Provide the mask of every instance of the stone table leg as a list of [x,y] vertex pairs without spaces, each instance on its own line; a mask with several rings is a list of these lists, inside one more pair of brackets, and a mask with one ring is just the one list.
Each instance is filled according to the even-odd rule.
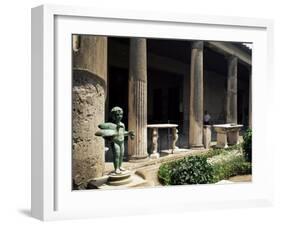
[[234,145],[239,144],[239,131],[234,131],[232,132],[228,132],[228,141],[229,145]]
[[211,126],[207,125],[205,125],[204,128],[204,132],[203,141],[205,149],[209,149],[211,145]]
[[179,148],[176,146],[176,143],[178,139],[178,132],[177,128],[172,128],[172,139],[173,137],[172,146],[172,153],[177,149]]
[[158,144],[158,128],[153,128],[152,133],[152,154],[150,156],[151,159],[155,159],[159,158],[159,153],[157,152]]
[[227,140],[227,133],[225,132],[217,132],[217,143],[216,147],[221,148],[226,148],[228,147]]

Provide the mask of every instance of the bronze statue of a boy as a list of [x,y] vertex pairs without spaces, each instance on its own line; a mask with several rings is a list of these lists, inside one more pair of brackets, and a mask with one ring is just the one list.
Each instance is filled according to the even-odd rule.
[[105,139],[109,140],[110,141],[110,145],[113,152],[113,162],[115,171],[113,171],[117,174],[120,174],[121,172],[126,170],[122,167],[123,158],[124,154],[124,140],[126,136],[128,136],[132,139],[134,139],[134,132],[132,131],[126,131],[125,129],[125,125],[121,121],[123,117],[123,112],[122,108],[118,107],[114,107],[113,109],[112,107],[111,114],[112,122],[109,122],[103,123],[98,126],[101,130],[95,133],[96,136],[101,136]]

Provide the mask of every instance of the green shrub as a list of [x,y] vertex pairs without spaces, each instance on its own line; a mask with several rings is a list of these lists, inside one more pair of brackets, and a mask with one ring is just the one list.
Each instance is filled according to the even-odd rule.
[[208,159],[218,155],[223,155],[227,154],[232,151],[236,150],[240,150],[242,146],[241,144],[237,144],[235,145],[229,146],[226,148],[221,148],[213,147],[213,148],[208,150],[208,151],[201,153],[199,155],[207,157]]
[[242,146],[241,144],[237,144],[229,146],[226,148],[219,148],[215,146],[211,148],[213,149],[210,150],[219,151],[229,151],[236,150],[240,150]]
[[200,154],[198,155],[203,156],[207,158],[210,158],[214,156],[222,154],[222,153],[227,152],[223,149],[211,149],[207,151]]
[[197,156],[193,156],[185,157],[184,159],[178,160],[171,162],[162,164],[159,169],[158,174],[159,181],[164,185],[172,185],[195,184],[204,184],[213,182],[212,175],[212,170],[211,165],[207,161],[207,157],[199,155]]
[[170,177],[172,166],[171,168],[171,163],[166,163],[162,164],[159,168],[158,174],[158,178],[161,184],[166,185],[167,185],[171,184],[171,180],[170,178],[172,177]]
[[[235,150],[227,151],[222,149],[218,149],[210,152],[211,153],[199,154],[201,155],[187,157],[181,160],[178,160],[167,163],[162,164],[159,169],[158,174],[159,181],[164,185],[171,185],[194,184],[200,184],[215,183],[221,180],[226,179],[233,176],[240,175],[251,174],[251,163],[246,161],[242,154],[241,150]],[[211,156],[211,157],[207,159],[207,156]]]
[[[211,182],[210,175],[212,170],[209,166],[211,165],[207,163],[207,156],[201,154],[197,156],[193,156],[185,157],[184,159],[172,161],[173,162],[164,163],[159,167],[158,174],[158,178],[161,184],[166,185],[170,185],[193,184],[200,184]],[[219,154],[218,152],[215,152],[207,154],[211,156]]]
[[250,129],[248,129],[243,136],[243,142],[242,146],[244,155],[246,160],[249,162],[253,161],[252,160],[252,130]]
[[[244,155],[240,154],[241,155],[233,153],[232,153],[227,156],[223,158],[221,159],[223,160],[218,160],[211,162],[211,163],[213,170],[213,182],[215,183],[221,180],[226,179],[233,176],[240,175],[251,174],[251,163],[245,161]],[[211,158],[210,161],[212,160]]]
[[172,168],[171,166],[170,175],[170,179],[169,183],[173,185],[195,184],[204,184],[211,183],[213,180],[212,168],[210,164],[207,162],[207,158],[203,156],[191,156],[186,158],[182,160],[175,162],[175,163]]

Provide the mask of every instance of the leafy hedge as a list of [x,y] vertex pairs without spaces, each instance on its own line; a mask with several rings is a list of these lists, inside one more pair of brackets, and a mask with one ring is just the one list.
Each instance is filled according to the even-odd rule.
[[250,129],[248,129],[243,136],[243,141],[242,146],[244,154],[245,157],[248,162],[251,162],[252,160],[252,130]]
[[158,172],[158,176],[161,183],[165,185],[173,185],[196,184],[204,184],[213,182],[212,166],[207,162],[207,158],[204,156],[197,155],[199,156],[193,156],[187,157],[183,159],[168,163],[165,163],[161,165]]
[[203,156],[207,158],[211,158],[215,156],[219,155],[223,153],[227,153],[228,152],[224,149],[211,149],[205,152],[200,153],[199,156]]
[[211,158],[215,156],[223,154],[221,155],[224,155],[230,153],[230,152],[235,150],[239,150],[243,147],[242,146],[241,144],[235,144],[237,145],[233,145],[226,148],[222,148],[212,147],[213,148],[205,152],[203,152],[197,155],[208,157],[206,158]]
[[171,173],[173,168],[174,162],[170,162],[172,163],[165,163],[160,166],[158,172],[158,178],[161,184],[166,185],[171,185]]
[[179,161],[177,161],[171,171],[171,184],[174,185],[195,184],[204,184],[211,183],[213,179],[213,177],[212,166],[207,162],[207,158],[203,156],[192,156]]
[[159,181],[164,185],[172,185],[195,184],[202,184],[215,183],[223,179],[226,179],[232,176],[238,175],[249,174],[251,173],[251,163],[247,162],[244,157],[239,150],[227,151],[221,150],[215,153],[217,154],[209,158],[205,157],[212,154],[193,156],[184,158],[184,159],[162,164],[159,169],[158,174]]
[[228,178],[233,176],[240,175],[251,174],[252,172],[252,167],[251,163],[247,162],[244,157],[240,151],[233,151],[223,156],[218,156],[210,159],[209,162],[212,166],[213,170],[213,181],[214,183],[224,179],[228,179]]

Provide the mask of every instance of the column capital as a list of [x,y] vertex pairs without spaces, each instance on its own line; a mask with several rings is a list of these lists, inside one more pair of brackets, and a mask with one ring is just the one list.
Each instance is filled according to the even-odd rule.
[[204,46],[204,42],[202,41],[193,41],[191,45],[191,46],[192,49],[196,49],[203,50]]

